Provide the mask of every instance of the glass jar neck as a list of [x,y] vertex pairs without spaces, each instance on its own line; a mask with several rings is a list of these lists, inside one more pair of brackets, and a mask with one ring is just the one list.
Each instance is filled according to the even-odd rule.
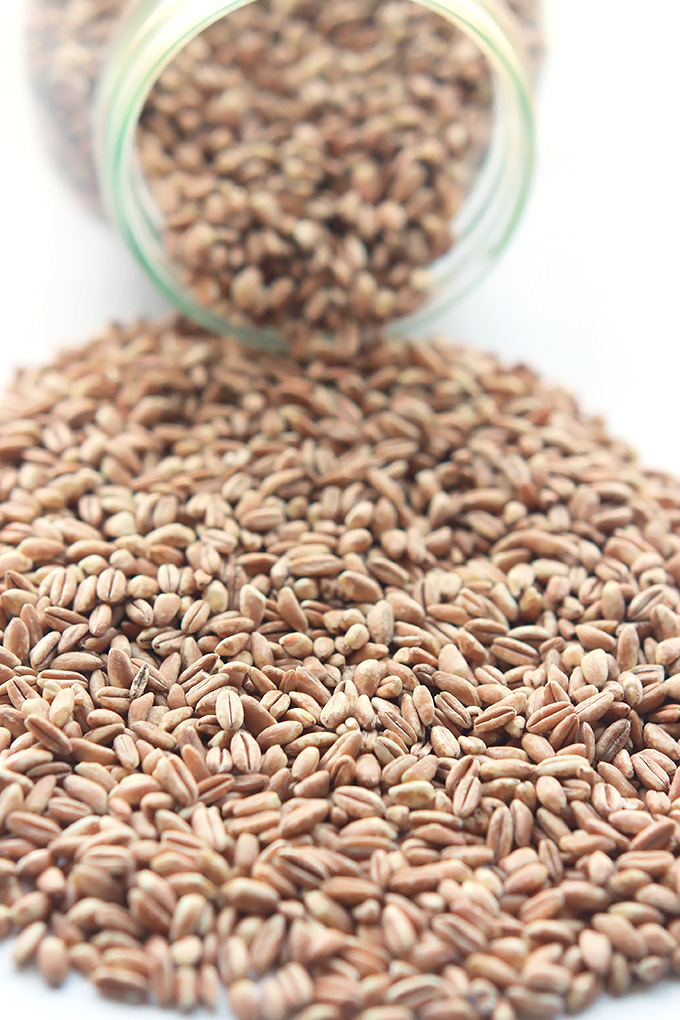
[[[146,101],[165,68],[190,41],[219,20],[254,0],[133,0],[125,11],[100,78],[94,113],[94,153],[104,206],[135,256],[172,303],[204,327],[215,332],[232,331],[228,324],[197,303],[196,298],[179,284],[162,246],[160,224],[137,157],[137,129]],[[534,128],[531,80],[527,56],[512,15],[498,0],[413,0],[449,21],[473,42],[486,59],[491,74],[494,96],[494,126],[489,154],[455,224],[457,241],[451,252],[433,266],[434,279],[446,277],[454,282],[445,294],[431,300],[418,313],[396,324],[399,331],[420,328],[468,290],[496,259],[514,231],[527,197],[534,163]],[[256,341],[263,346],[277,346],[277,334],[260,332]],[[253,333],[242,334],[252,342]]]

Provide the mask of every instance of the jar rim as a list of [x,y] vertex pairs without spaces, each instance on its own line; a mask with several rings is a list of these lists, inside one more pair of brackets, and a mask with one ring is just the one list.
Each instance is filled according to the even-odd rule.
[[[94,151],[104,207],[112,217],[130,250],[163,293],[182,313],[211,332],[232,334],[263,348],[277,348],[281,342],[278,330],[236,326],[203,306],[175,274],[162,244],[159,215],[142,172],[136,149],[137,128],[147,99],[164,70],[189,42],[219,20],[256,0],[143,0],[122,22],[112,44],[95,97]],[[472,288],[496,261],[515,232],[529,193],[535,158],[533,97],[527,55],[513,19],[496,0],[412,0],[417,4],[438,14],[462,30],[483,54],[490,69],[494,95],[491,143],[476,180],[453,221],[455,241],[450,251],[430,265],[435,291],[419,310],[386,325],[386,331],[399,334],[424,328]]]

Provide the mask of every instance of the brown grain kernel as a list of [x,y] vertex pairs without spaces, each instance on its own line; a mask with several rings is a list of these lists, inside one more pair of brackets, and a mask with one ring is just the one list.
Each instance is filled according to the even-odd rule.
[[12,959],[16,966],[21,967],[26,966],[33,958],[47,930],[46,924],[42,921],[35,921],[23,928],[23,929],[17,938],[12,951]]
[[48,936],[42,939],[37,951],[37,967],[42,978],[51,987],[60,987],[66,979],[69,967],[68,949],[62,939],[52,936]]

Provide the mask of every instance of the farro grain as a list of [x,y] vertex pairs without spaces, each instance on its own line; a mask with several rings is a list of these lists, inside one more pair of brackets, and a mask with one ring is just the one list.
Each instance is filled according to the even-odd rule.
[[[605,987],[621,995],[635,981],[652,984],[678,965],[677,820],[677,716],[680,689],[656,650],[680,633],[677,566],[680,498],[674,482],[640,472],[626,452],[523,369],[504,373],[492,359],[472,352],[383,340],[347,361],[321,343],[305,360],[259,364],[250,354],[169,323],[159,329],[115,330],[89,351],[67,355],[49,373],[26,373],[0,413],[0,439],[14,428],[49,380],[50,408],[30,414],[26,444],[0,452],[0,556],[22,550],[4,575],[4,660],[0,667],[0,930],[20,929],[15,956],[58,984],[67,965],[89,975],[104,995],[171,1005],[214,1004],[219,977],[240,1016],[282,1015],[353,1020],[356,1015],[509,1020],[583,1008]],[[17,466],[41,461],[53,426],[74,416],[50,475],[24,498],[34,509],[16,524]],[[644,527],[629,518],[625,538],[598,531],[592,515],[634,503]],[[71,403],[83,379],[98,379],[101,364],[111,372],[95,411]],[[103,468],[97,446],[132,423],[143,462],[134,466],[124,441],[108,446],[113,463]],[[73,462],[69,442],[89,471],[64,503],[59,487]],[[52,631],[59,635],[54,658],[29,665],[33,649]],[[644,588],[634,564],[641,555],[667,575]],[[158,394],[159,380],[195,401],[184,409]],[[442,527],[451,528],[446,541],[428,548],[427,538]],[[139,417],[139,404],[152,394],[162,401]],[[608,478],[626,478],[625,493]]]

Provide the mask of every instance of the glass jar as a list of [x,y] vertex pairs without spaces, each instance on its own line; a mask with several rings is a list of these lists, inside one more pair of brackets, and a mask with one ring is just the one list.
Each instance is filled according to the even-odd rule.
[[534,156],[532,83],[541,50],[534,0],[104,0],[31,0],[28,43],[31,74],[51,152],[82,198],[113,220],[137,259],[175,305],[204,327],[270,346],[295,327],[333,332],[349,324],[417,330],[468,289],[499,256],[514,230],[527,197]]

